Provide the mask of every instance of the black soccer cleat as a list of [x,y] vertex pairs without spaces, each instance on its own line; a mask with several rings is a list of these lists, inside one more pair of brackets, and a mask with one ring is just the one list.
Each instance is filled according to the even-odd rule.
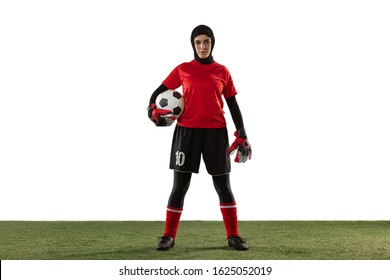
[[247,244],[246,240],[238,236],[231,236],[227,239],[228,241],[228,243],[229,247],[233,247],[237,250],[248,250],[249,248],[248,244]]
[[172,237],[170,236],[163,236],[159,238],[160,241],[158,243],[156,247],[157,250],[168,250],[173,247],[174,247],[175,241],[176,240]]

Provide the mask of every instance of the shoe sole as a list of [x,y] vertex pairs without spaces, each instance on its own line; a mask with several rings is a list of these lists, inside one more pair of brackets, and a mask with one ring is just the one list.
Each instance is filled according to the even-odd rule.
[[157,247],[156,250],[161,251],[166,251],[174,247],[175,246],[170,246],[172,247],[163,247],[161,248]]

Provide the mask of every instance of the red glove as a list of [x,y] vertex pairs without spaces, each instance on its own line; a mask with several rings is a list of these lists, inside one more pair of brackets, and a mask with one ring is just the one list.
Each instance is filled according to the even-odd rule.
[[234,133],[234,134],[236,138],[235,140],[229,148],[228,151],[228,155],[232,155],[236,149],[237,151],[236,156],[234,161],[236,162],[243,163],[247,161],[248,159],[250,160],[252,156],[252,151],[251,146],[248,141],[246,137],[244,138],[239,136],[237,132]]
[[148,116],[150,120],[154,122],[156,126],[170,126],[176,119],[176,117],[172,116],[172,111],[170,110],[161,109],[157,109],[156,104],[152,103],[154,104],[149,105],[148,108]]

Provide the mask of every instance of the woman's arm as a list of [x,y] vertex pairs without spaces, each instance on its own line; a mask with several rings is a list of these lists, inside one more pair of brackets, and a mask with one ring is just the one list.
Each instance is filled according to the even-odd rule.
[[157,96],[161,93],[169,89],[163,84],[161,84],[152,94],[150,98],[149,105],[153,104],[154,103],[155,103]]
[[239,137],[246,139],[247,137],[246,132],[244,126],[242,115],[238,104],[235,96],[233,96],[226,99],[227,104],[229,109]]

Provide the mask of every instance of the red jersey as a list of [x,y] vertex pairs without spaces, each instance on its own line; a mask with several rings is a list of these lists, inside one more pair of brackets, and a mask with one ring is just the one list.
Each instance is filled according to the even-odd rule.
[[185,100],[185,110],[178,120],[179,126],[194,128],[221,128],[226,126],[226,121],[224,116],[222,95],[226,99],[235,95],[236,91],[230,73],[226,67],[215,62],[208,64],[202,64],[194,60],[180,64],[173,70],[163,82],[166,87],[170,89],[176,89],[182,86],[183,95]]

